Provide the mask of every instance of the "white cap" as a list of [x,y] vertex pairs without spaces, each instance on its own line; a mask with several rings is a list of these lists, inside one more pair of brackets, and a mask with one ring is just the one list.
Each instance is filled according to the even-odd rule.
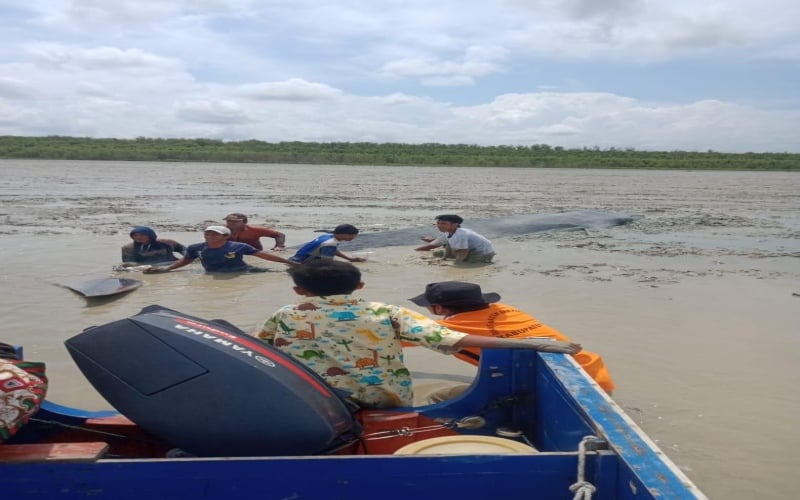
[[203,231],[206,232],[211,231],[222,235],[226,235],[226,236],[231,234],[229,228],[228,228],[224,226],[209,226]]

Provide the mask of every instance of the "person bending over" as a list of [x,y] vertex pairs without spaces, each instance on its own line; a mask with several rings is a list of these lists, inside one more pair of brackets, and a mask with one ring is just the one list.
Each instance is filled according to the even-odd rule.
[[289,260],[295,263],[302,263],[317,260],[330,260],[335,257],[339,257],[350,262],[362,262],[366,259],[358,257],[349,257],[339,251],[338,248],[339,244],[344,241],[351,241],[357,237],[359,231],[355,226],[348,224],[340,224],[332,231],[326,233],[303,245]]
[[463,220],[459,215],[445,214],[436,217],[436,225],[441,234],[437,237],[424,236],[420,239],[429,243],[414,249],[418,251],[425,251],[444,246],[445,250],[444,259],[454,259],[456,263],[490,263],[495,255],[494,248],[488,239],[472,230],[460,227]]

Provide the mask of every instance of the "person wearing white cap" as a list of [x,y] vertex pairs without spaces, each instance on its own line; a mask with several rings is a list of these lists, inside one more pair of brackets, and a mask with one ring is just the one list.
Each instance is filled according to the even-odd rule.
[[231,233],[229,228],[224,226],[209,226],[204,231],[205,242],[189,245],[183,258],[167,266],[150,268],[144,273],[159,273],[168,272],[187,265],[199,258],[206,272],[263,272],[265,269],[248,265],[244,260],[244,255],[251,255],[265,260],[287,264],[293,264],[288,260],[273,254],[255,248],[248,244],[228,241]]

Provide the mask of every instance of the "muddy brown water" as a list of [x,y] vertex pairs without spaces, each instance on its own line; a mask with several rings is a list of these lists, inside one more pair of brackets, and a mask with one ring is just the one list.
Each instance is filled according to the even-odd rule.
[[[313,231],[346,222],[370,232],[419,226],[419,235],[433,234],[432,218],[439,213],[458,213],[467,220],[518,214],[540,214],[579,210],[602,210],[636,215],[635,223],[603,230],[549,232],[494,239],[499,256],[491,266],[459,269],[411,251],[417,244],[352,251],[365,256],[363,297],[416,307],[407,300],[433,281],[456,280],[474,281],[604,356],[619,386],[613,398],[711,498],[791,499],[796,489],[791,460],[800,443],[795,424],[800,407],[797,364],[800,346],[800,173],[472,168],[378,167],[0,160],[0,220],[3,341],[24,344],[27,358],[46,361],[51,382],[50,398],[56,402],[99,409],[108,406],[85,381],[65,352],[63,341],[90,326],[120,319],[154,303],[202,317],[223,318],[251,331],[277,307],[295,300],[281,266],[255,259],[253,263],[273,271],[234,278],[204,275],[197,264],[166,275],[113,272],[131,225],[150,225],[161,235],[187,244],[202,241],[201,229],[233,211],[249,213],[252,222],[283,230],[293,246],[319,235]],[[143,287],[117,299],[93,303],[57,285],[110,276],[142,279]],[[472,372],[460,363],[415,348],[407,355],[422,392],[431,385],[429,375],[465,381]]]

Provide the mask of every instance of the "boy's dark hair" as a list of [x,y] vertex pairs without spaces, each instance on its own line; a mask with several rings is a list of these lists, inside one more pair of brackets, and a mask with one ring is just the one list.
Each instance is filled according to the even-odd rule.
[[361,280],[361,272],[355,265],[345,262],[330,260],[313,260],[303,264],[290,267],[287,271],[292,278],[296,286],[301,287],[309,292],[319,296],[324,296],[349,294],[356,290]]
[[444,215],[439,215],[434,219],[438,221],[440,221],[438,220],[454,223],[460,224],[463,223],[463,218],[457,215],[453,214],[442,214]]
[[350,224],[341,224],[336,226],[332,232],[334,234],[352,234],[356,235],[360,232],[356,227]]
[[230,213],[223,218],[223,220],[232,220],[241,221],[246,223],[248,222],[248,218],[245,214],[241,213]]

